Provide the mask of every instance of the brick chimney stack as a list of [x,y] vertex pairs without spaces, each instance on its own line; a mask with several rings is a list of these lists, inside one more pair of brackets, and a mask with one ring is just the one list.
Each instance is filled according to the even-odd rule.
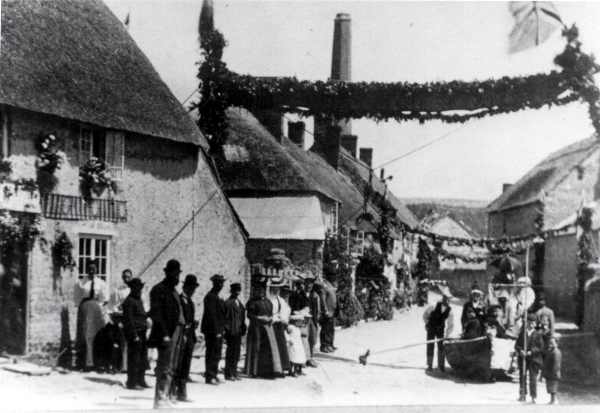
[[371,148],[360,148],[359,153],[359,159],[366,164],[371,168],[372,167],[372,163],[373,149]]

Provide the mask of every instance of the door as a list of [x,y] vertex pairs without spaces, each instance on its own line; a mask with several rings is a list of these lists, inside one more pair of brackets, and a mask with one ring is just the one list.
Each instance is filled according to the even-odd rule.
[[24,245],[15,244],[8,246],[0,258],[2,266],[0,269],[0,345],[0,351],[4,351],[10,354],[25,354],[26,347],[27,269],[28,258],[27,247]]

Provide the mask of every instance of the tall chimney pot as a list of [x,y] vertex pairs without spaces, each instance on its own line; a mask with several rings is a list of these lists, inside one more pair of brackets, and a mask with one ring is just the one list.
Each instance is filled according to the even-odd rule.
[[506,192],[508,190],[512,187],[513,184],[509,183],[504,183],[502,186],[502,193]]
[[357,144],[358,136],[354,135],[342,135],[341,138],[341,146],[349,152],[353,158],[357,158]]
[[360,148],[359,151],[359,159],[370,167],[372,167],[372,163],[373,149],[371,148]]
[[316,152],[320,153],[323,157],[333,168],[338,169],[341,140],[340,127],[335,124],[324,124],[324,128],[315,129],[315,143],[314,148]]

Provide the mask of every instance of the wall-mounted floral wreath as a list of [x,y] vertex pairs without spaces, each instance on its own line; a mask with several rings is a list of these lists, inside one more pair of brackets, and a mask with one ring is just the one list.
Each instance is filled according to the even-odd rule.
[[37,177],[37,181],[40,192],[42,195],[52,192],[58,182],[55,172],[61,167],[63,160],[62,156],[58,152],[60,145],[60,141],[58,137],[55,133],[48,133],[46,134],[41,134],[36,143],[36,149],[38,153],[36,161]]

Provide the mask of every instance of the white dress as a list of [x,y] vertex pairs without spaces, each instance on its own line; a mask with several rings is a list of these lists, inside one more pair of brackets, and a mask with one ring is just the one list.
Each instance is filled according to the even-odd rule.
[[302,341],[300,329],[297,326],[289,324],[286,330],[286,339],[287,343],[290,362],[296,364],[304,365],[307,361],[306,355]]

